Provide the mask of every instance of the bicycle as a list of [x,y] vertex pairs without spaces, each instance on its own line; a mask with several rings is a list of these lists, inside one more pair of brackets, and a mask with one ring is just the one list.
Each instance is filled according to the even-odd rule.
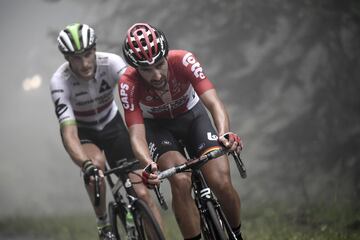
[[[133,183],[129,179],[128,174],[134,173],[132,169],[134,165],[138,163],[138,160],[132,161],[127,161],[127,159],[122,159],[117,162],[117,167],[105,171],[104,174],[109,185],[113,196],[114,201],[109,201],[108,207],[109,215],[113,233],[117,240],[121,240],[121,233],[127,233],[127,240],[164,240],[165,238],[160,227],[149,208],[144,201],[138,198],[133,187]],[[117,180],[113,181],[111,175],[117,174]],[[124,187],[125,191],[121,191]]]
[[[175,166],[158,173],[159,180],[167,178],[177,173],[192,171],[192,187],[195,202],[200,214],[201,230],[205,239],[210,240],[238,240],[233,232],[231,227],[219,203],[209,187],[208,186],[202,173],[200,168],[209,161],[228,153],[228,150],[223,148],[219,148],[208,153],[198,158],[190,159],[187,154],[185,154],[188,160],[186,163]],[[244,165],[239,155],[235,152],[231,152],[242,178],[246,178],[247,177]]]

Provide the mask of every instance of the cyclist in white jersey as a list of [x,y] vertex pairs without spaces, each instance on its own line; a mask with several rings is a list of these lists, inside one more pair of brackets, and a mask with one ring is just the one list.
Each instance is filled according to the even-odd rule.
[[[106,209],[106,186],[103,174],[106,159],[110,167],[115,167],[115,161],[123,158],[134,159],[130,144],[128,132],[116,105],[113,93],[119,77],[126,70],[126,64],[120,56],[110,53],[96,52],[96,37],[93,29],[87,25],[75,23],[60,31],[57,39],[59,48],[67,61],[60,66],[53,75],[50,85],[51,94],[55,107],[55,112],[59,121],[62,140],[64,147],[75,164],[82,168],[86,188],[95,211],[100,239],[116,239],[112,233]],[[157,220],[161,224],[160,213],[149,192],[143,184],[133,184],[138,196],[148,204]],[[100,185],[100,206],[95,206],[93,174],[98,171],[101,178]],[[134,182],[141,182],[141,177],[130,173],[129,178]]]

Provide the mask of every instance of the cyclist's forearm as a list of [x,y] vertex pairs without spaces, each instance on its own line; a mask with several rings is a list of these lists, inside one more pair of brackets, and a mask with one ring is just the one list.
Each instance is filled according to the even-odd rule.
[[228,115],[225,110],[223,105],[222,107],[218,106],[218,107],[211,111],[210,109],[210,112],[211,114],[215,125],[217,130],[218,130],[218,133],[220,136],[227,132],[229,132],[229,119]]
[[79,139],[77,135],[77,133],[70,129],[62,129],[62,136],[64,148],[65,148],[73,162],[81,168],[84,162],[84,161],[88,160],[88,158],[84,151],[82,147]]
[[211,89],[202,94],[200,97],[202,101],[206,107],[209,111],[213,119],[214,123],[219,135],[221,135],[227,132],[229,132],[230,126],[230,122],[229,117],[224,105],[220,99],[219,99],[215,90]]
[[133,150],[136,157],[141,163],[144,166],[148,165],[149,163],[153,162],[151,157],[146,143],[141,143],[143,142],[136,141],[136,143],[132,145],[135,145],[135,147]]
[[133,125],[129,128],[129,132],[132,149],[136,158],[140,161],[142,165],[146,166],[148,164],[152,162],[152,159],[148,148],[148,144],[146,140],[145,134],[145,130],[144,125],[140,124],[135,124],[137,125]]
[[81,144],[76,141],[72,140],[71,140],[67,142],[69,143],[64,144],[67,151],[74,163],[80,167],[82,167],[83,163],[87,160],[89,160],[89,159],[84,152],[82,148]]

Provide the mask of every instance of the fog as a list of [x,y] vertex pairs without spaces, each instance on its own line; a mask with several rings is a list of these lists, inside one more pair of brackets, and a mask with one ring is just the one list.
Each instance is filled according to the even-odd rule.
[[[0,204],[0,215],[21,214],[37,214],[53,213],[60,210],[69,211],[75,209],[83,210],[87,208],[88,203],[80,181],[80,173],[63,150],[59,136],[59,129],[50,96],[48,84],[52,73],[64,59],[58,52],[55,39],[49,36],[50,31],[57,31],[69,23],[77,21],[90,21],[80,4],[63,1],[52,3],[44,1],[16,1],[2,1],[0,7],[2,39],[1,50],[2,56],[0,65],[2,74],[1,103],[2,114],[1,121],[1,151],[0,186],[1,191]],[[31,91],[24,91],[23,84],[26,78],[32,78],[38,74],[42,81],[40,87]]]
[[[234,0],[224,3],[214,0],[199,4],[189,1],[142,1],[93,0],[89,1],[52,0],[42,1],[13,0],[0,2],[1,55],[0,66],[2,77],[1,98],[0,192],[0,217],[12,215],[63,214],[90,211],[90,205],[80,177],[80,171],[72,162],[63,148],[59,134],[59,129],[48,87],[50,76],[64,60],[56,46],[57,32],[70,23],[81,22],[93,26],[98,36],[98,50],[121,54],[120,47],[126,29],[134,22],[147,21],[165,31],[172,48],[183,48],[194,52],[200,60],[209,78],[213,81],[226,105],[232,119],[232,129],[241,135],[246,145],[242,155],[248,170],[248,179],[242,180],[233,164],[234,182],[243,199],[243,206],[265,201],[271,198],[283,201],[290,201],[291,195],[306,199],[315,196],[344,170],[343,182],[337,184],[339,196],[343,191],[350,197],[355,190],[346,183],[358,183],[350,169],[358,169],[358,150],[351,149],[345,157],[334,154],[335,145],[344,150],[352,141],[349,135],[359,140],[358,83],[354,85],[357,76],[359,45],[355,40],[359,37],[358,21],[352,19],[353,13],[331,4],[292,3],[276,0],[272,5],[266,1]],[[345,90],[334,87],[347,99],[333,94],[334,101],[323,88],[343,78],[350,79]],[[327,164],[314,146],[327,156],[332,156]],[[333,141],[328,141],[333,135],[326,136],[330,132],[339,137],[339,132],[345,134]],[[315,18],[319,15],[326,16],[329,21],[322,23]],[[30,90],[23,85],[30,81],[36,85]],[[337,64],[341,59],[349,60],[345,66]],[[328,113],[337,119],[329,123]],[[169,4],[167,10],[160,10],[165,3]],[[338,159],[342,160],[342,168],[337,167]],[[320,108],[314,107],[315,102],[324,107]],[[330,41],[320,34],[328,34]],[[334,112],[327,113],[330,105]],[[307,164],[296,159],[308,160]],[[340,71],[331,71],[334,66]],[[347,185],[349,189],[340,189]],[[355,1],[344,1],[350,4]],[[331,36],[337,39],[339,44]]]

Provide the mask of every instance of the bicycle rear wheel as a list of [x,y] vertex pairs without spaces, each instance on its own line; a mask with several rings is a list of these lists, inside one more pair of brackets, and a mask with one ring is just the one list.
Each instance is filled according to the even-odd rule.
[[125,223],[125,209],[123,209],[123,206],[120,206],[114,202],[110,201],[108,205],[108,210],[109,214],[110,222],[112,226],[112,230],[117,240],[126,239],[125,236],[126,236]]
[[165,240],[165,238],[160,227],[155,218],[151,212],[149,208],[141,199],[137,199],[134,203],[133,207],[132,212],[134,219],[135,224],[138,232],[139,240]]

